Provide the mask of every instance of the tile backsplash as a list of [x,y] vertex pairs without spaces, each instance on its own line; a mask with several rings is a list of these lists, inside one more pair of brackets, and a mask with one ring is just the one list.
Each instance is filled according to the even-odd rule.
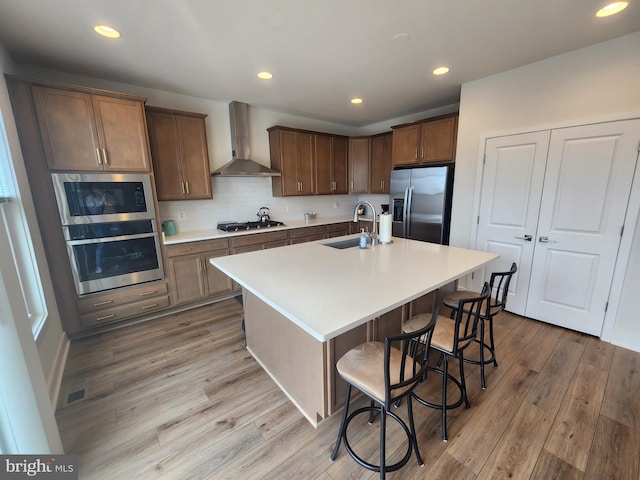
[[272,197],[271,177],[212,177],[213,200],[203,200],[164,201],[159,203],[161,221],[172,219],[176,222],[178,230],[182,232],[215,228],[217,223],[223,221],[252,221],[258,219],[257,212],[262,207],[269,207],[271,219],[285,222],[293,220],[304,220],[304,213],[312,211],[317,213],[317,218],[351,215],[357,202],[361,200],[368,200],[379,210],[381,203],[388,203],[388,195],[326,195],[295,197]]

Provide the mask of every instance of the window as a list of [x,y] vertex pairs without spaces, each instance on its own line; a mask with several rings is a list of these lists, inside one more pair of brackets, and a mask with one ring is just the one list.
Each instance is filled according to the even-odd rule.
[[42,287],[40,280],[37,263],[24,210],[20,197],[15,174],[10,154],[3,115],[0,110],[0,220],[8,232],[10,249],[12,254],[19,279],[20,288],[34,338],[37,338],[47,316],[46,304]]

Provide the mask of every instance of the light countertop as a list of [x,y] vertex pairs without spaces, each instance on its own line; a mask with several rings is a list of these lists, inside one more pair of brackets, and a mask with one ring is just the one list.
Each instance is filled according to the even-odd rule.
[[323,245],[359,236],[355,234],[336,238],[210,259],[211,263],[318,340],[323,342],[411,301],[475,270],[499,256],[491,253],[393,237],[392,244],[371,246],[362,250],[357,247],[338,249]]
[[[303,220],[297,221],[285,221],[283,226],[248,230],[233,232],[225,232],[214,228],[182,232],[176,234],[171,236],[163,236],[163,245],[169,245],[197,241],[246,235],[306,227],[353,221],[353,215],[348,216],[326,217],[322,217],[307,221]],[[360,219],[364,221],[371,221],[371,217],[362,216]]]

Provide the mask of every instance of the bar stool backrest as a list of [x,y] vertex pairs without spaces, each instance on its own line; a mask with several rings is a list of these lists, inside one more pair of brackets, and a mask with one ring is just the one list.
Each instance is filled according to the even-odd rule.
[[477,338],[477,330],[482,313],[488,310],[491,291],[489,282],[485,282],[482,290],[480,296],[460,299],[454,319],[455,323],[454,332],[454,338],[452,356],[457,356],[459,350],[464,348]]
[[504,310],[506,306],[510,283],[513,276],[517,270],[517,266],[514,261],[509,271],[499,272],[492,272],[489,283],[491,291],[494,295],[490,299],[490,314],[495,315]]

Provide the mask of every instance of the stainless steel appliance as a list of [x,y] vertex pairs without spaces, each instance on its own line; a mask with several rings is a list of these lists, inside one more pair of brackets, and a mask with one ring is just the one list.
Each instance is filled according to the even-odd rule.
[[142,174],[108,174],[54,173],[52,178],[76,290],[79,295],[161,279],[164,275],[160,252],[159,237],[156,223],[150,176]]
[[453,163],[448,165],[393,170],[391,175],[389,204],[393,218],[392,225],[392,236],[412,239],[448,245],[449,241],[451,206],[453,186],[454,168]]
[[52,179],[62,225],[113,222],[119,222],[131,220],[140,220],[156,218],[150,176],[145,174],[73,173],[52,173]]
[[272,220],[268,220],[262,221],[233,222],[222,222],[217,224],[217,229],[227,232],[231,232],[238,231],[255,229],[275,227],[284,225],[284,223],[282,222]]

